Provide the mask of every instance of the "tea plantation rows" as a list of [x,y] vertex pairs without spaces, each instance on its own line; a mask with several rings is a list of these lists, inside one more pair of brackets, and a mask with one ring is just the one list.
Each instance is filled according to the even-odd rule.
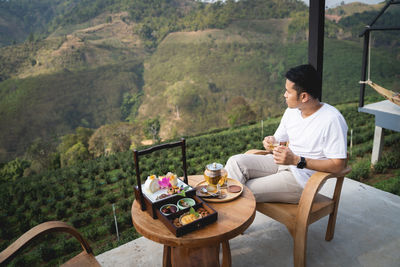
[[[133,188],[136,182],[132,152],[129,151],[81,163],[77,165],[22,178],[14,182],[6,182],[0,185],[0,250],[4,249],[19,236],[31,228],[44,221],[55,220],[65,221],[76,227],[90,243],[96,255],[132,240],[139,236],[132,225],[130,213],[131,206],[134,199]],[[254,148],[262,149],[262,137],[273,134],[279,123],[279,117],[264,121],[262,130],[259,122],[249,125],[221,130],[215,130],[202,135],[186,137],[187,149],[188,174],[201,174],[207,164],[214,162],[225,163],[230,156]],[[338,107],[345,116],[350,129],[353,129],[353,145],[350,161],[354,171],[349,175],[354,179],[368,182],[368,178],[378,173],[384,173],[394,169],[394,177],[377,184],[383,189],[400,195],[400,174],[398,170],[400,166],[399,144],[400,134],[386,130],[385,145],[389,150],[385,151],[383,159],[372,172],[369,165],[374,129],[374,117],[366,114],[358,113],[356,104],[343,104]],[[65,236],[52,234],[35,246],[30,246],[13,261],[11,265],[19,266],[26,265],[45,265],[52,266],[63,262],[81,250],[79,243],[73,239]],[[151,174],[162,175],[171,170],[181,176],[183,174],[181,160],[180,148],[142,156],[140,162],[142,182]],[[115,203],[120,241],[117,240],[112,207]]]

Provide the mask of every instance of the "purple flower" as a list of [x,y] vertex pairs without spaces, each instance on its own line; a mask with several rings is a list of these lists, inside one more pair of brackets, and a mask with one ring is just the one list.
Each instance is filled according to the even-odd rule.
[[170,181],[169,177],[162,177],[158,182],[161,188],[167,188],[171,187]]

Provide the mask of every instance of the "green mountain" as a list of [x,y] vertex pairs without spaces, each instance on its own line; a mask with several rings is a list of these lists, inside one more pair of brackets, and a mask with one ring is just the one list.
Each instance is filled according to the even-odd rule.
[[228,121],[236,116],[237,123],[270,115],[275,115],[284,107],[280,95],[282,91],[281,78],[286,66],[286,56],[283,47],[274,45],[278,43],[285,43],[288,19],[274,19],[274,20],[240,21],[235,22],[224,29],[215,29],[193,32],[181,32],[169,34],[161,43],[149,59],[145,61],[144,80],[145,84],[143,102],[139,110],[139,118],[160,116],[161,122],[161,133],[163,138],[170,137],[170,133],[186,134],[200,132],[213,127],[229,126]]
[[[122,21],[127,13],[120,13],[109,15],[102,15],[84,25],[79,25],[69,28],[69,32],[57,32],[41,41],[28,42],[17,45],[0,48],[0,87],[0,126],[6,130],[0,132],[0,161],[12,158],[23,153],[33,141],[39,138],[46,140],[53,139],[71,132],[78,126],[94,128],[124,119],[121,112],[124,94],[137,94],[141,91],[143,71],[143,59],[147,53],[141,41],[137,35],[132,34],[133,28],[132,23]],[[111,21],[105,22],[109,16]]]
[[36,38],[45,36],[48,31],[49,23],[59,15],[64,13],[71,9],[80,0],[0,0],[0,47],[10,45],[16,43],[20,43],[29,38]]
[[[341,28],[345,29],[351,34],[349,39],[357,41],[359,38],[359,34],[364,30],[366,25],[369,25],[382,9],[384,7],[384,3],[373,5],[365,5],[358,3],[353,3],[348,5],[342,6],[332,10],[333,14],[341,14],[338,24]],[[371,34],[373,46],[396,47],[400,46],[400,36],[398,31],[373,31]],[[399,27],[400,6],[396,5],[390,5],[374,24],[373,26],[382,27]]]

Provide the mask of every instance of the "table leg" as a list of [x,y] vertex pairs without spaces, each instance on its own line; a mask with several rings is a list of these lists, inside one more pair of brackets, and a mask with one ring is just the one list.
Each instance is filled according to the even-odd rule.
[[[206,247],[189,248],[181,247],[170,247],[170,265],[165,265],[166,262],[164,261],[164,266],[183,267],[193,266],[216,267],[220,267],[219,256],[220,244],[215,245],[210,245]],[[164,245],[164,255],[163,257],[165,261],[169,257],[165,255],[169,252],[167,248],[166,250]]]
[[374,138],[373,142],[373,146],[371,158],[371,162],[373,165],[377,163],[380,159],[382,152],[382,151],[384,144],[384,135],[383,128],[378,126],[375,126]]
[[164,245],[163,256],[163,267],[172,267],[171,262],[171,247]]
[[222,267],[231,267],[232,265],[231,258],[231,254],[229,242],[227,239],[226,241],[222,242],[222,251],[223,255],[222,260]]

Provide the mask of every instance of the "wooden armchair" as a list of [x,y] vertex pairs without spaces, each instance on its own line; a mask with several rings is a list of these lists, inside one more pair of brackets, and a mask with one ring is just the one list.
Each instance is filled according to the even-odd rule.
[[94,256],[91,248],[88,243],[77,230],[73,227],[64,222],[58,221],[49,221],[38,225],[28,231],[24,234],[8,247],[0,253],[0,264],[2,267],[4,263],[4,265],[15,257],[17,253],[27,246],[35,240],[41,237],[46,234],[54,232],[62,232],[69,233],[79,241],[83,249],[83,251],[79,254],[62,265],[63,266],[96,266],[100,267],[100,265]]
[[[329,214],[329,219],[327,229],[324,240],[329,241],[333,239],[338,208],[342,185],[345,177],[352,169],[348,166],[339,173],[333,173],[317,172],[312,175],[308,181],[305,187],[298,204],[274,203],[256,203],[256,209],[260,212],[284,224],[288,229],[294,241],[294,249],[293,253],[294,259],[294,266],[306,266],[306,250],[308,226]],[[324,183],[332,177],[337,179],[332,199],[317,193]],[[257,154],[264,155],[268,153],[267,151],[254,149],[246,152],[245,154]]]

